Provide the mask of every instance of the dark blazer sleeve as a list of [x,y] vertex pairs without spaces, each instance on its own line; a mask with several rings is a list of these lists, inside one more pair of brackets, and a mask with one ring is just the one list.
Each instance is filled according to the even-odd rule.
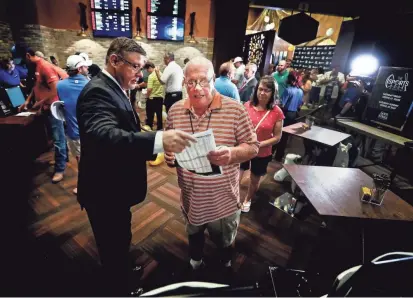
[[108,146],[111,151],[138,157],[148,160],[153,159],[153,154],[156,132],[138,132],[128,131],[121,128],[121,121],[128,122],[131,112],[127,111],[119,107],[115,99],[112,98],[108,92],[101,88],[94,88],[80,96],[77,106],[77,118],[85,139],[89,140],[98,146]]

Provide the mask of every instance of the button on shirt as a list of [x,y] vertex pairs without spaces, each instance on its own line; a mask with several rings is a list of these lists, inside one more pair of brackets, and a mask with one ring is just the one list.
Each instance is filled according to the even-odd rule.
[[89,81],[86,77],[80,74],[78,74],[68,78],[57,83],[57,91],[59,99],[64,102],[65,117],[67,125],[67,134],[70,139],[75,140],[79,140],[79,131],[78,124],[76,116],[76,107],[79,96],[84,87]]
[[239,102],[240,98],[238,90],[235,84],[230,81],[230,79],[226,76],[221,76],[215,80],[215,88],[221,95],[229,97]]
[[161,77],[161,81],[166,84],[165,85],[165,92],[168,93],[178,92],[182,92],[182,87],[183,79],[184,77],[182,68],[174,61],[171,61],[166,67]]

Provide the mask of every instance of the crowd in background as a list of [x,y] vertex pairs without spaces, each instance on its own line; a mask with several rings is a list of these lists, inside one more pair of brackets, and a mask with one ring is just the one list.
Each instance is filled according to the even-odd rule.
[[[268,75],[260,76],[258,67],[252,60],[246,65],[241,57],[222,63],[216,76],[211,61],[202,57],[186,59],[184,69],[175,62],[174,53],[164,53],[164,70],[146,59],[146,52],[134,40],[119,38],[113,41],[107,53],[105,70],[93,64],[86,53],[77,52],[67,58],[64,71],[53,56],[49,62],[43,54],[28,47],[15,47],[12,52],[14,60],[8,57],[1,60],[0,83],[2,87],[22,87],[28,98],[19,109],[36,108],[49,120],[55,152],[55,170],[52,180],[56,184],[63,179],[69,150],[79,163],[79,201],[88,213],[103,266],[107,269],[108,278],[124,288],[130,237],[130,207],[144,200],[146,193],[146,163],[159,153],[164,152],[167,165],[176,166],[175,153],[181,152],[195,139],[190,135],[211,129],[215,132],[216,149],[208,153],[207,157],[211,164],[223,168],[222,177],[205,177],[177,167],[178,180],[181,188],[181,206],[186,219],[190,256],[190,266],[194,270],[204,267],[203,258],[204,230],[208,229],[220,251],[224,268],[230,268],[237,231],[241,212],[249,212],[255,194],[271,160],[282,161],[288,137],[282,134],[282,127],[295,123],[301,107],[312,103],[311,89],[320,86],[319,97],[322,101],[328,91],[329,103],[336,103],[340,93],[347,89],[346,79],[337,67],[323,74],[321,70],[296,70],[291,67],[291,60],[280,61],[277,66],[271,66]],[[240,198],[239,186],[247,169],[251,172],[246,197]],[[63,102],[65,123],[51,114],[51,108],[58,101]],[[140,110],[146,109],[146,133],[141,133]],[[109,214],[120,220],[107,224]],[[163,105],[168,116],[164,127]],[[343,108],[350,102],[344,95]],[[136,195],[136,182],[140,193]],[[114,196],[123,202],[113,201]],[[210,185],[214,185],[214,190],[210,192]],[[77,194],[77,187],[72,191]]]

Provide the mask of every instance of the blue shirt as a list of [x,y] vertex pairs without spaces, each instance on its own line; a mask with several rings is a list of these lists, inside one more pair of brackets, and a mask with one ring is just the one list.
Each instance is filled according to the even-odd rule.
[[345,105],[348,102],[354,105],[360,97],[361,95],[361,91],[359,87],[351,86],[350,86],[341,98],[339,104],[339,105],[342,109]]
[[15,65],[15,68],[18,72],[21,80],[22,79],[26,79],[28,75],[28,71],[27,67],[20,65]]
[[20,85],[20,77],[18,72],[15,68],[11,73],[6,70],[2,69],[0,69],[0,85],[6,88],[18,86]]
[[240,100],[240,98],[238,90],[235,84],[231,82],[229,78],[227,77],[219,76],[215,81],[215,88],[221,95],[229,97],[238,101]]
[[300,107],[303,103],[303,91],[301,88],[288,86],[285,90],[281,98],[282,105],[284,106],[286,105],[288,100],[290,99],[287,109],[289,110],[287,111],[297,112]]
[[78,73],[77,75],[69,77],[66,79],[62,80],[57,83],[57,91],[59,99],[64,102],[65,117],[67,125],[67,134],[70,139],[75,140],[79,139],[79,131],[78,124],[76,116],[76,107],[79,96],[84,87],[89,81],[86,77]]

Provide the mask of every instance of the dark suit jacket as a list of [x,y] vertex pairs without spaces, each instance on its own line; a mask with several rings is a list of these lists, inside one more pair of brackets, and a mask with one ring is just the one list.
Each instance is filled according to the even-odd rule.
[[101,72],[88,83],[80,94],[77,105],[77,118],[79,127],[81,146],[81,157],[79,166],[78,189],[78,199],[81,205],[88,206],[110,205],[115,206],[131,206],[144,200],[147,189],[147,178],[146,161],[154,158],[153,151],[156,132],[141,132],[140,121],[137,113],[133,110],[128,98],[114,81]]
[[241,102],[245,102],[249,101],[254,91],[256,86],[258,83],[257,79],[255,77],[249,81],[244,87],[239,90],[239,93]]

